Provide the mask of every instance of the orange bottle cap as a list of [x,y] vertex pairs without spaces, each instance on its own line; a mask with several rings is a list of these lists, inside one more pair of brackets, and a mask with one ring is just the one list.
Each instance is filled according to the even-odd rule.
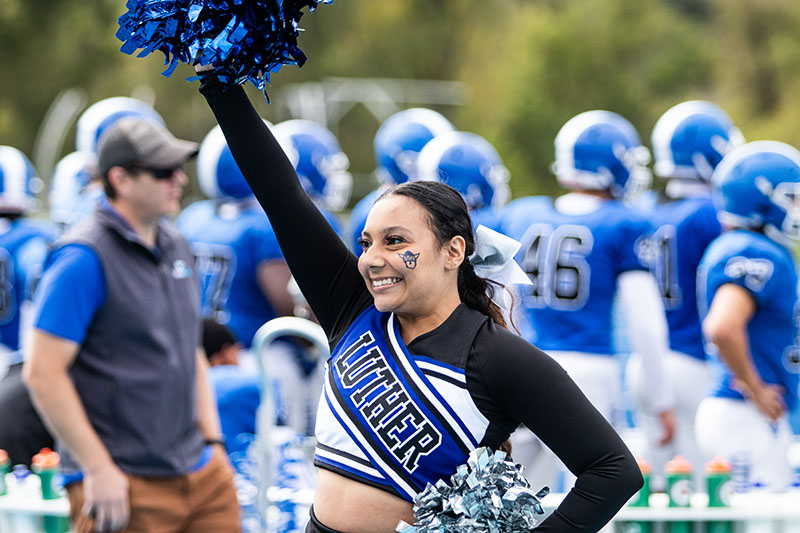
[[731,473],[731,466],[729,462],[719,457],[716,457],[704,465],[707,473]]
[[692,472],[692,464],[681,455],[678,455],[670,461],[666,463],[665,468],[665,472],[671,474],[688,474]]
[[642,458],[637,458],[637,463],[639,467],[641,472],[644,474],[650,474],[651,472],[651,467],[650,463],[646,460]]
[[5,463],[9,461],[9,457],[7,452],[5,451],[7,450],[0,449],[0,463]]
[[59,466],[60,460],[59,454],[48,449],[43,449],[41,452],[33,456],[32,461],[32,466],[42,469],[55,468]]

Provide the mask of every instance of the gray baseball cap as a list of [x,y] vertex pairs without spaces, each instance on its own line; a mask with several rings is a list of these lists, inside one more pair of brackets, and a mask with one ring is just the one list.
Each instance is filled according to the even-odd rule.
[[139,167],[151,169],[168,169],[180,166],[198,153],[199,145],[194,142],[178,139],[163,126],[154,122],[134,117],[126,117],[119,120],[101,136],[98,142],[98,172],[104,177],[113,166],[132,167]]

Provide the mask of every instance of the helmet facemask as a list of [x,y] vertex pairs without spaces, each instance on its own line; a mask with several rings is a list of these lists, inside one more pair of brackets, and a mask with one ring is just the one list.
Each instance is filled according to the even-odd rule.
[[782,211],[784,215],[781,221],[776,220],[774,224],[768,221],[765,227],[765,232],[772,238],[785,243],[786,239],[793,241],[800,242],[800,182],[781,182],[774,186],[765,177],[758,177],[755,182],[758,188],[778,210]]
[[652,182],[652,174],[647,166],[651,159],[649,151],[645,146],[633,146],[626,149],[620,145],[613,146],[616,155],[628,173],[628,177],[623,187],[619,190],[611,190],[613,197],[621,198],[627,202],[631,202],[638,196],[651,188]]
[[333,211],[342,211],[347,205],[350,198],[352,187],[352,176],[348,170],[349,164],[349,160],[347,156],[343,151],[325,156],[319,161],[318,166],[320,172],[325,178],[324,196],[326,205]]

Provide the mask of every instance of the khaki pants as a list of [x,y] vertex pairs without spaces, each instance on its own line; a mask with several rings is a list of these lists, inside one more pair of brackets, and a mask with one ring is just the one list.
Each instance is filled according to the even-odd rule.
[[[214,454],[208,464],[200,470],[186,475],[167,478],[148,478],[129,475],[130,520],[124,532],[131,533],[217,533],[235,533],[240,531],[239,518],[239,507],[233,482],[232,470],[223,451],[215,445]],[[90,533],[93,527],[93,520],[81,513],[84,500],[83,484],[79,482],[68,486],[67,491],[70,503],[70,519],[77,533]]]

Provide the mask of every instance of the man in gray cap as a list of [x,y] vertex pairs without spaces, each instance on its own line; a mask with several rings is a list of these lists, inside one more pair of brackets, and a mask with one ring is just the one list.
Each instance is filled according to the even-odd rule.
[[174,138],[163,126],[134,117],[119,120],[99,141],[98,164],[107,198],[89,218],[68,232],[51,252],[34,301],[34,325],[24,375],[38,409],[57,437],[62,453],[62,469],[71,505],[71,515],[76,531],[100,530],[221,532],[238,531],[238,507],[231,471],[223,452],[219,422],[206,378],[207,363],[200,347],[199,293],[189,246],[165,218],[179,211],[182,188],[188,180],[181,166],[197,153],[198,144]]

